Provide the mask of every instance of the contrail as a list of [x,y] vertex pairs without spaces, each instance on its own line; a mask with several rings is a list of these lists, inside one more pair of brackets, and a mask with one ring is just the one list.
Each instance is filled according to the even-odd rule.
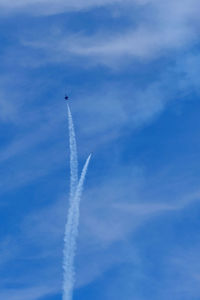
[[73,201],[70,206],[68,214],[68,218],[66,226],[65,233],[64,244],[65,242],[64,251],[64,264],[63,262],[64,276],[63,289],[64,291],[63,296],[63,300],[71,300],[72,298],[74,282],[75,273],[74,272],[74,259],[76,248],[76,239],[78,234],[79,216],[79,207],[84,181],[91,156],[90,154],[87,159],[83,168]]
[[76,239],[78,234],[79,216],[79,206],[81,198],[84,182],[88,167],[91,156],[91,153],[86,161],[82,170],[81,176],[78,182],[78,167],[77,152],[76,141],[73,123],[72,116],[68,105],[69,130],[70,150],[70,204],[67,221],[65,229],[64,246],[64,254],[63,267],[64,271],[63,290],[63,300],[72,300],[73,291],[75,274],[74,271],[74,259],[76,248]]
[[77,149],[75,133],[74,128],[73,121],[69,105],[67,103],[68,114],[68,118],[69,136],[70,154],[70,204],[72,200],[76,191],[76,188],[78,184],[78,166]]

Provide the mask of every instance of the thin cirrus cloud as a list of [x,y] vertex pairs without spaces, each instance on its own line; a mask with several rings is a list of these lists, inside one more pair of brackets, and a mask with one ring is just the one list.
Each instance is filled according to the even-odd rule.
[[48,295],[53,293],[51,292],[57,292],[54,290],[51,289],[53,288],[45,287],[40,287],[36,286],[38,287],[32,287],[24,289],[17,289],[1,290],[0,295],[0,296],[2,299],[19,300],[37,300],[42,299],[40,298]]
[[[144,60],[154,59],[164,54],[168,51],[180,49],[183,47],[189,47],[197,40],[198,36],[199,20],[197,11],[200,4],[195,0],[191,0],[189,4],[188,1],[177,1],[179,2],[170,1],[164,4],[159,1],[146,1],[145,4],[140,1],[134,2],[134,5],[130,5],[129,1],[123,4],[117,1],[122,8],[130,8],[124,10],[119,16],[119,20],[122,24],[125,20],[129,19],[131,23],[124,28],[117,30],[108,26],[102,29],[99,27],[98,31],[92,34],[88,34],[84,31],[84,27],[80,31],[72,32],[74,31],[63,32],[59,30],[57,35],[53,33],[50,38],[38,38],[38,40],[26,39],[22,40],[23,45],[43,50],[47,57],[47,61],[64,61],[68,62],[71,56],[78,56],[88,58],[91,63],[101,63],[110,66],[121,64],[128,59],[134,58]],[[134,13],[134,7],[140,7],[141,11],[138,18]],[[110,19],[114,18],[112,12],[112,8],[110,8]],[[112,2],[103,2],[104,6]]]
[[[118,0],[102,0],[98,1],[86,0],[87,1],[79,0],[75,2],[71,0],[66,2],[62,0],[55,1],[51,0],[44,0],[46,1],[36,0],[37,1],[32,0],[28,2],[23,0],[18,0],[14,2],[10,1],[1,0],[0,3],[1,13],[16,12],[28,12],[34,15],[52,15],[65,12],[72,11],[76,11],[95,8],[98,7],[103,7],[109,5],[123,4],[124,5],[132,3],[130,0],[124,0],[126,1]],[[143,4],[144,0],[137,0],[134,2]]]

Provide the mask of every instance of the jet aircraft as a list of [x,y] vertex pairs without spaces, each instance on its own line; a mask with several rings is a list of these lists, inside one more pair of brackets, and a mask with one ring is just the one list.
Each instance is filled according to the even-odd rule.
[[65,100],[69,100],[69,98],[66,94],[65,96]]

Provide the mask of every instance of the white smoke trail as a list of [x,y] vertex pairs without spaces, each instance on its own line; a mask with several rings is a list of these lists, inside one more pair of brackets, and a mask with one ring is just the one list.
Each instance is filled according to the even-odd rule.
[[63,300],[72,300],[73,289],[74,285],[74,279],[75,275],[74,270],[74,259],[76,248],[76,239],[78,234],[79,216],[79,206],[85,178],[87,171],[87,170],[91,156],[91,154],[90,154],[86,161],[82,171],[80,179],[74,197],[73,201],[71,203],[68,214],[68,218],[65,230],[65,234],[64,243],[65,243],[64,250],[64,260],[63,267],[64,271],[63,294]]
[[84,181],[91,156],[88,157],[83,168],[79,182],[78,180],[78,167],[77,150],[75,133],[74,128],[73,121],[69,105],[67,105],[68,111],[69,134],[70,152],[70,204],[67,221],[65,229],[64,246],[64,256],[63,267],[64,271],[63,290],[63,300],[72,300],[73,289],[74,285],[74,259],[76,247],[76,239],[78,234],[79,214],[79,205],[83,188]]
[[67,103],[68,114],[68,118],[69,136],[70,154],[70,204],[75,194],[78,183],[78,166],[77,149],[75,133],[74,128],[73,121],[69,105]]

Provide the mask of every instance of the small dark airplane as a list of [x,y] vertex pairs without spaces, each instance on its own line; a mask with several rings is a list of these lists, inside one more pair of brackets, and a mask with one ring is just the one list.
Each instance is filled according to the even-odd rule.
[[65,96],[65,100],[69,100],[69,98],[66,94]]

